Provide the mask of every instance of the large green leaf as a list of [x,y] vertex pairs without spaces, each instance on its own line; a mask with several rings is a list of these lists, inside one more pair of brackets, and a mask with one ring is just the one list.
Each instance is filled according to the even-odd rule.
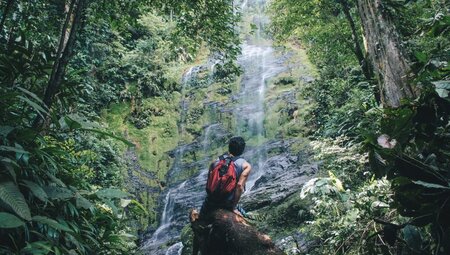
[[76,205],[78,208],[89,209],[93,208],[93,204],[90,201],[79,194],[76,194]]
[[64,225],[57,221],[44,216],[33,216],[32,220],[49,226],[57,230],[59,230],[67,232],[73,232],[72,228],[71,230],[67,225]]
[[44,191],[42,187],[35,183],[27,180],[22,180],[23,184],[30,189],[34,196],[41,200],[41,201],[46,202],[48,201],[48,197],[46,192]]
[[435,86],[435,90],[438,94],[439,96],[443,98],[447,98],[449,96],[450,92],[450,81],[440,80],[442,81],[438,81],[432,82]]
[[18,167],[17,162],[12,160],[8,158],[5,158],[0,156],[0,164],[1,168],[0,169],[2,168],[7,171],[10,176],[11,176],[14,181],[15,183],[17,178],[16,173],[14,167],[14,166]]
[[413,183],[427,188],[440,189],[450,189],[450,187],[449,186],[445,186],[438,184],[432,183],[421,181],[412,181]]
[[4,146],[0,146],[0,151],[14,152],[17,153],[28,153],[26,154],[30,153],[22,149],[16,147]]
[[52,247],[50,243],[46,241],[35,241],[37,242],[28,243],[26,247],[22,249],[20,254],[26,254],[41,255],[45,255],[50,253],[51,251],[52,253]]
[[69,199],[74,197],[75,195],[73,191],[69,189],[64,187],[51,186],[42,187],[50,199],[63,200]]
[[122,191],[118,189],[110,188],[105,188],[107,189],[103,189],[96,192],[96,195],[100,198],[125,198],[130,196],[130,194],[126,192]]
[[38,114],[43,118],[45,117],[43,116],[48,114],[48,113],[43,107],[27,98],[22,96],[19,96],[17,97],[26,103],[33,108],[36,112]]
[[48,172],[46,172],[46,175],[55,183],[60,186],[65,187],[66,187],[65,183],[58,178],[52,174]]
[[30,91],[20,87],[17,87],[17,89],[21,90],[23,92],[34,99],[40,104],[42,105],[42,107],[46,109],[47,110],[48,110],[47,106],[45,104],[37,95],[32,92],[30,92]]
[[0,212],[0,228],[14,228],[25,225],[24,224],[24,222],[20,219],[14,215],[4,212]]
[[17,186],[11,181],[5,181],[0,183],[0,200],[9,206],[15,213],[21,217],[26,220],[31,220],[31,215],[30,210],[26,201],[24,197]]
[[2,137],[6,137],[10,132],[14,130],[14,127],[6,126],[0,126],[0,136]]
[[402,229],[403,236],[405,241],[410,248],[416,251],[420,251],[421,250],[422,240],[421,236],[419,232],[415,226],[410,225],[406,225],[405,228]]

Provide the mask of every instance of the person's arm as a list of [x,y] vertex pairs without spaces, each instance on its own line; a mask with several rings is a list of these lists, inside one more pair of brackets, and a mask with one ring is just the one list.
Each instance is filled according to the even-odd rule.
[[243,165],[243,171],[241,175],[240,176],[236,189],[233,203],[233,207],[234,209],[237,205],[244,190],[246,182],[250,173],[251,169],[251,165],[247,162],[246,161]]

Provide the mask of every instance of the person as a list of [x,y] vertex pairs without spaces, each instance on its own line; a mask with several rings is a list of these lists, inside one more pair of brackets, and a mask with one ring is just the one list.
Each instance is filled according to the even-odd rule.
[[238,209],[238,204],[242,194],[245,190],[245,185],[252,168],[250,164],[243,158],[241,156],[244,151],[246,145],[244,139],[238,136],[230,139],[228,147],[228,151],[222,155],[210,165],[209,170],[210,171],[216,167],[219,162],[220,158],[231,158],[235,165],[237,184],[235,190],[227,197],[225,199],[219,200],[214,199],[208,195],[205,199],[201,208],[199,218],[205,217],[208,213],[214,210],[219,209],[224,209],[232,211],[237,214],[242,216]]

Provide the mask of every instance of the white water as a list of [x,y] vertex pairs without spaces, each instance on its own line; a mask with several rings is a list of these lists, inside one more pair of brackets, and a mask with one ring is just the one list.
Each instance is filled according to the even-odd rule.
[[209,153],[209,151],[211,139],[212,131],[214,128],[219,126],[221,124],[213,124],[206,127],[206,128],[204,132],[204,138],[202,142],[203,149],[203,153],[204,151],[205,155],[208,155]]
[[[271,41],[264,38],[264,27],[269,21],[263,12],[267,1],[261,0],[252,3],[251,7],[247,0],[242,3],[243,12],[249,12],[253,13],[253,21],[257,27],[256,33],[245,42],[242,47],[242,53],[238,60],[239,63],[244,70],[244,74],[241,83],[241,90],[239,103],[234,112],[237,129],[237,134],[251,140],[257,146],[261,145],[265,138],[265,130],[264,126],[265,112],[265,100],[268,80],[276,76],[286,69],[279,61],[280,57],[277,56]],[[264,173],[263,165],[266,159],[266,151],[261,147],[247,159],[252,165],[252,172],[247,182],[246,190],[251,190],[255,183]]]
[[[160,221],[160,225],[157,229],[153,234],[151,238],[146,241],[142,247],[142,250],[146,252],[155,252],[156,255],[156,250],[162,245],[166,243],[171,240],[173,236],[171,234],[172,223],[175,203],[171,196],[172,193],[175,194],[182,191],[185,186],[187,181],[184,181],[175,188],[170,190],[166,195],[164,202],[164,209]],[[172,252],[168,254],[173,254]]]
[[177,242],[177,243],[173,245],[166,251],[165,255],[180,255],[182,254],[182,250],[184,246],[183,246],[182,242]]

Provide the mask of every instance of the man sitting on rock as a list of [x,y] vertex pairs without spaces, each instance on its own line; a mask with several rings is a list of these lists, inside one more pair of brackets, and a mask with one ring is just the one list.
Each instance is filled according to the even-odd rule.
[[217,209],[224,209],[229,210],[241,215],[241,213],[236,209],[241,196],[245,189],[245,185],[251,170],[251,166],[244,158],[240,157],[245,149],[245,140],[241,137],[234,137],[229,140],[228,152],[222,155],[210,165],[209,169],[207,185],[207,195],[200,211],[200,219],[204,218],[209,213]]
[[233,137],[229,143],[229,150],[217,160],[212,163],[209,169],[207,182],[206,186],[207,196],[202,206],[200,214],[195,210],[192,210],[190,214],[191,226],[194,233],[193,240],[192,254],[197,255],[199,251],[202,255],[280,255],[284,253],[276,247],[269,236],[259,232],[247,223],[241,215],[246,213],[241,209],[239,213],[237,205],[244,190],[245,184],[250,173],[251,169],[251,165],[244,159],[239,156],[244,152],[245,144],[243,137]]
[[[245,184],[252,168],[250,164],[244,159],[240,157],[244,151],[245,147],[245,139],[239,136],[231,138],[228,147],[228,152],[220,156],[217,160],[212,163],[209,168],[207,188],[207,195],[200,211],[200,219],[210,212],[216,209],[224,209],[232,211],[238,214],[240,214],[236,208],[240,198],[245,188]],[[233,168],[229,165],[234,163],[235,178],[237,179],[230,182],[235,181],[235,183],[229,183],[230,192],[224,191],[228,187],[224,187],[223,183],[217,183],[224,180],[212,180],[213,171],[215,171],[221,164],[223,172],[229,168]],[[216,185],[218,186],[212,188],[213,190],[208,190],[208,186],[210,187]],[[216,183],[210,183],[215,181]]]

